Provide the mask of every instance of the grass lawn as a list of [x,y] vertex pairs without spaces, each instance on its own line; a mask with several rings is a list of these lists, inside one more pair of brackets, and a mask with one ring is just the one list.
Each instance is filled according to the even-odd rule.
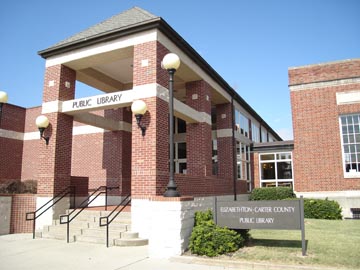
[[252,238],[249,245],[233,254],[232,258],[239,260],[247,260],[263,262],[302,265],[325,266],[339,267],[353,269],[360,269],[360,220],[327,220],[305,219],[305,233],[307,244],[307,256],[302,257],[301,240],[301,231],[275,230],[251,230],[250,233]]

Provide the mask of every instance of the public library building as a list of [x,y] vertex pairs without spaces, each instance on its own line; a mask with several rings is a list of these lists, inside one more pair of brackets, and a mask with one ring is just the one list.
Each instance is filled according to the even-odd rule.
[[[115,204],[131,194],[132,228],[150,240],[150,247],[167,254],[178,254],[185,249],[192,226],[193,211],[211,206],[213,196],[242,200],[254,187],[291,186],[296,192],[309,196],[335,192],[352,196],[359,201],[360,179],[356,143],[344,140],[345,136],[357,136],[355,131],[339,131],[340,126],[353,127],[359,120],[356,115],[360,110],[358,94],[360,87],[360,60],[320,65],[318,72],[308,75],[313,66],[290,69],[289,76],[294,128],[294,141],[283,141],[279,136],[178,33],[161,18],[136,6],[38,53],[45,59],[45,71],[42,106],[25,109],[11,104],[4,104],[0,124],[0,179],[1,183],[16,179],[37,181],[37,195],[34,202],[23,203],[37,208],[68,186],[76,186],[79,197],[86,197],[90,191],[102,186],[113,187],[108,199]],[[173,94],[174,116],[173,140],[174,179],[181,197],[163,197],[169,181],[169,74],[162,66],[162,59],[169,53],[176,53],[181,63],[174,73]],[[99,95],[76,98],[76,81],[100,91]],[[130,107],[140,99],[146,106],[139,123]],[[66,203],[38,222],[37,227],[49,223],[53,217],[70,206]],[[36,119],[41,115],[45,116],[46,127],[40,140]],[[320,95],[321,104],[310,104],[316,101],[308,95]],[[342,73],[332,70],[332,65],[345,69]],[[167,222],[160,223],[154,219],[167,216]],[[162,243],[158,237],[162,234],[167,238]],[[347,209],[350,217],[350,208],[358,208],[350,204]],[[158,232],[153,231],[155,222]],[[102,204],[101,199],[94,204]],[[322,104],[328,111],[323,111]]]

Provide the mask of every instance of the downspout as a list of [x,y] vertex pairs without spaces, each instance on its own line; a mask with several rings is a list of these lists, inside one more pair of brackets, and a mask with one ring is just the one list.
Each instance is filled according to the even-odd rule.
[[234,98],[232,95],[231,100],[232,119],[232,139],[233,157],[233,185],[234,201],[237,201],[237,153],[235,137],[235,117],[234,102]]

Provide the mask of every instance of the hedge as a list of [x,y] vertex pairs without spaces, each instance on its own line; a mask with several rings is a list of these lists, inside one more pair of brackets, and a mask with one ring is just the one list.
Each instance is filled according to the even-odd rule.
[[304,199],[304,217],[306,218],[319,219],[324,219],[335,220],[342,219],[342,213],[341,215],[342,210],[339,204],[335,201],[329,200],[326,198],[325,200],[319,199]]
[[267,187],[265,188],[255,188],[250,195],[249,200],[253,201],[262,200],[281,200],[285,199],[296,198],[296,196],[294,193],[292,188],[286,187]]
[[205,255],[211,257],[227,253],[234,252],[244,245],[244,240],[240,234],[233,230],[227,228],[223,228],[216,225],[213,220],[213,216],[211,210],[203,212],[195,212],[195,223],[190,239],[189,250],[194,254],[201,255]]

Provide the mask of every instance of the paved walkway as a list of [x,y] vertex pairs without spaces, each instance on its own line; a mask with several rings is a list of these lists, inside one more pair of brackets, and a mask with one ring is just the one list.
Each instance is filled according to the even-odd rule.
[[113,247],[107,248],[103,245],[83,243],[67,243],[61,240],[37,239],[32,239],[32,234],[14,234],[0,236],[0,270],[28,269],[41,270],[65,270],[69,269],[84,270],[163,270],[208,270],[233,269],[274,270],[285,269],[289,270],[294,269],[319,269],[324,270],[325,268],[283,266],[277,265],[238,262],[234,261],[226,261],[180,256],[168,259],[154,259],[148,257],[147,246],[137,247]]

